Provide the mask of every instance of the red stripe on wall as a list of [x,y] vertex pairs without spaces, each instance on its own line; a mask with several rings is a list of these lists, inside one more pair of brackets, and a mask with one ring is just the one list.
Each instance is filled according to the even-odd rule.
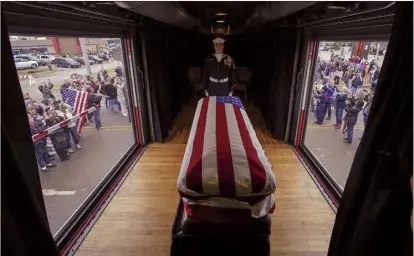
[[61,52],[60,48],[59,43],[56,37],[52,37],[52,41],[55,52],[55,54],[60,55],[61,53]]
[[139,116],[139,110],[138,108],[134,106],[136,122],[137,131],[136,131],[137,133],[139,145],[142,146],[143,143],[141,133],[141,126]]
[[190,160],[186,175],[186,185],[188,189],[195,191],[199,193],[203,193],[202,174],[202,157],[203,151],[204,137],[206,125],[206,119],[209,101],[209,97],[205,97],[203,100],[201,109],[198,121],[191,155]]
[[303,121],[304,117],[304,110],[301,110],[300,114],[299,123],[299,127],[297,136],[296,141],[296,148],[299,148],[300,144],[303,131],[304,119]]
[[126,43],[127,41],[127,55],[131,55],[131,43],[130,38],[127,38]]
[[239,130],[240,135],[246,154],[250,171],[251,180],[252,188],[252,193],[260,193],[264,189],[266,182],[267,178],[264,167],[258,156],[257,152],[253,145],[252,141],[246,125],[243,118],[240,108],[234,105],[233,104],[234,111],[236,118]]
[[232,158],[227,124],[226,120],[225,105],[224,103],[216,103],[216,138],[217,160],[217,169],[218,175],[220,196],[225,197],[235,197],[235,179]]
[[77,48],[77,52],[78,56],[82,56],[82,54],[80,42],[79,38],[76,38]]
[[309,53],[309,60],[311,60],[313,55],[313,53],[314,41],[312,41],[310,42]]

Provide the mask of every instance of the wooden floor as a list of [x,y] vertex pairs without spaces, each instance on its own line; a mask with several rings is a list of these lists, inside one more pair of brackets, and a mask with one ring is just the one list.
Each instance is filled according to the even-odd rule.
[[[159,143],[151,144],[128,177],[78,250],[76,255],[83,256],[127,255],[146,256],[169,256],[171,241],[171,231],[178,201],[176,182],[185,148],[188,125],[184,124],[187,119],[183,114],[181,121],[176,123],[168,143]],[[261,119],[250,116],[269,160],[272,164],[277,178],[277,186],[275,197],[277,206],[272,218],[271,253],[276,256],[283,255],[290,256],[294,255],[307,256],[326,255],[335,215],[290,147],[267,136],[267,132],[256,123]],[[193,108],[189,107],[183,111],[191,112]]]

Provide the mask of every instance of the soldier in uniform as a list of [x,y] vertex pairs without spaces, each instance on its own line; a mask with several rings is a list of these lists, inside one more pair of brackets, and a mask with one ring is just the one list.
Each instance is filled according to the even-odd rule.
[[221,38],[217,38],[213,40],[215,52],[212,56],[207,57],[204,62],[203,75],[203,84],[206,96],[225,96],[232,95],[237,83],[236,79],[236,75],[234,62],[232,58],[226,54],[223,54],[224,44],[225,40]]

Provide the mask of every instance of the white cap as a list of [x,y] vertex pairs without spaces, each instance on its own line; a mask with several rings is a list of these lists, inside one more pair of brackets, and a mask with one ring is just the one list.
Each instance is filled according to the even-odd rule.
[[217,38],[213,40],[212,40],[214,44],[224,44],[225,40],[221,38]]

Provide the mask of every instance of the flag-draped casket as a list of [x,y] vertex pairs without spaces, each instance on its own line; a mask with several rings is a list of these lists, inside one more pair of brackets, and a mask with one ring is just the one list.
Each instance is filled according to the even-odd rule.
[[184,203],[186,214],[197,218],[221,221],[230,218],[261,218],[272,212],[275,206],[273,194],[276,188],[276,179],[271,166],[260,144],[243,105],[238,97],[226,96],[212,96],[201,99],[198,103],[177,183],[178,189]]

